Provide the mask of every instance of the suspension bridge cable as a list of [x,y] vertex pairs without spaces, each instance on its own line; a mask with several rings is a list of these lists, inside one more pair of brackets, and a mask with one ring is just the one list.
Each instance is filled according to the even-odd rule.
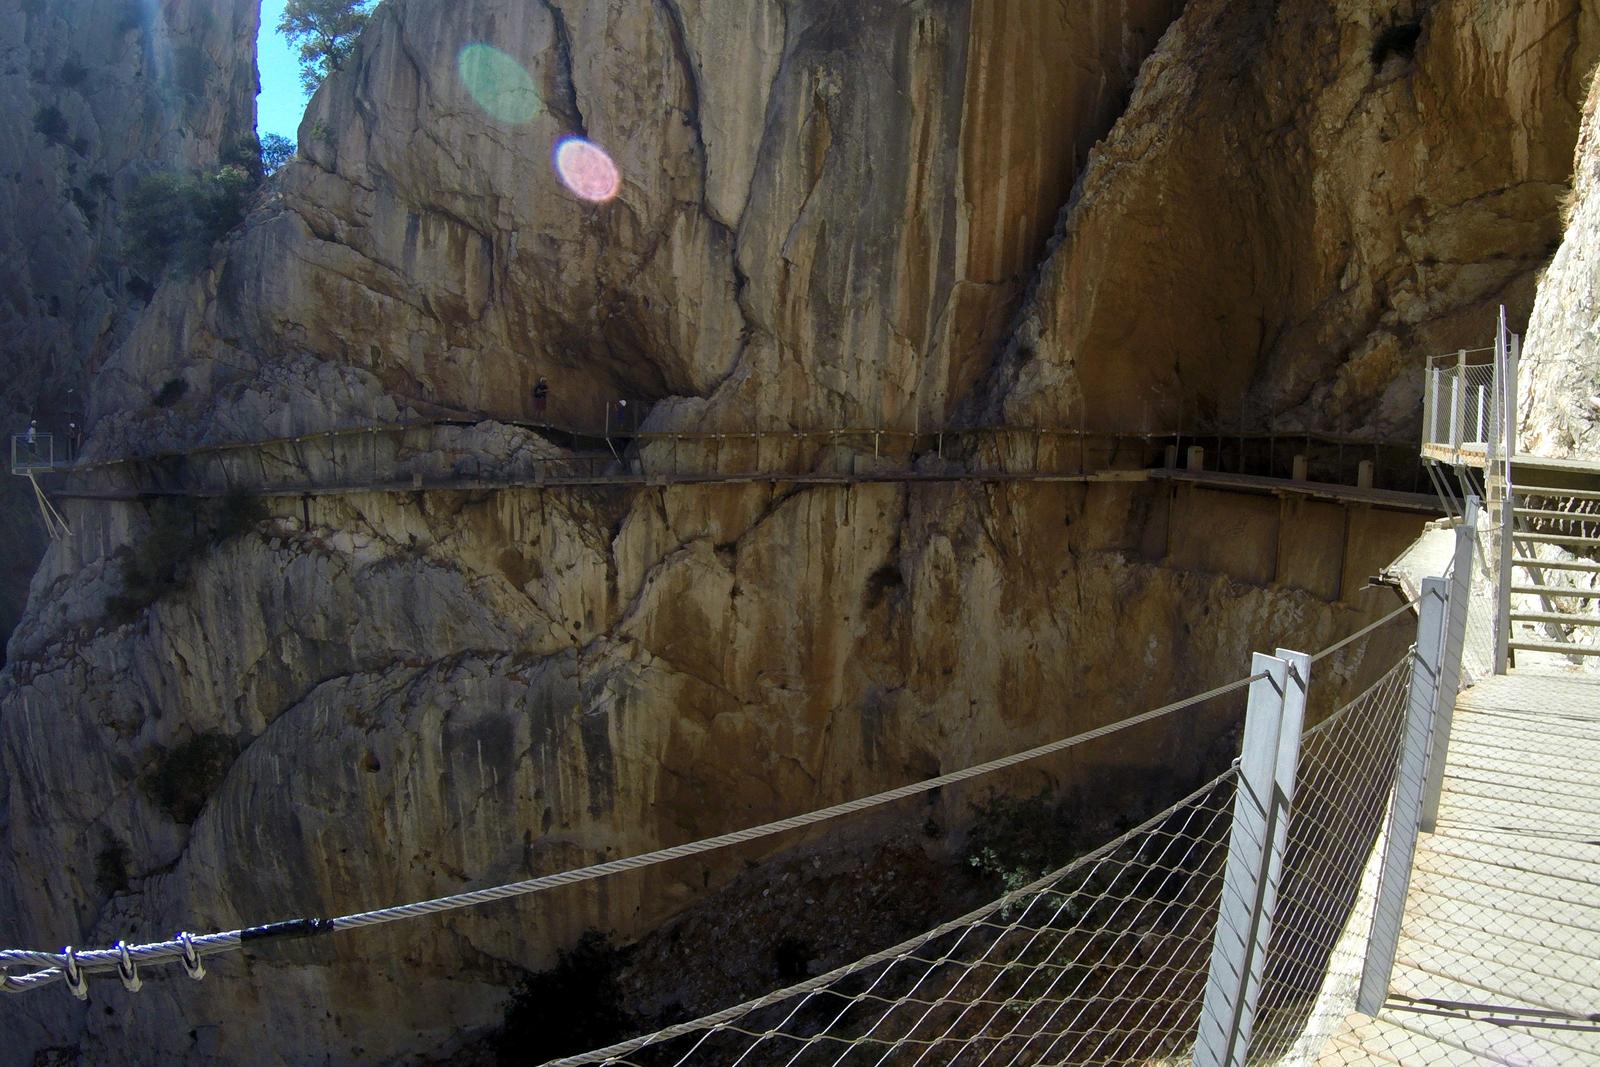
[[138,987],[137,966],[182,961],[193,978],[203,976],[202,957],[240,950],[250,943],[314,936],[394,922],[546,891],[779,835],[1017,766],[1141,725],[1243,689],[1267,675],[1263,672],[1077,735],[940,776],[799,815],[681,845],[564,872],[448,896],[326,919],[300,918],[235,930],[201,935],[180,934],[169,941],[130,945],[120,941],[112,948],[50,952],[17,949],[0,951],[0,969],[27,965],[45,969],[19,975],[0,974],[0,989],[17,994],[65,980],[77,996],[85,997],[87,975],[117,971],[130,990]]

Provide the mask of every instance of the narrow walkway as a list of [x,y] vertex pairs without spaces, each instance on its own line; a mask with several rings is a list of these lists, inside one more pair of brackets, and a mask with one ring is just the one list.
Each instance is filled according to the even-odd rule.
[[[1441,509],[1438,497],[1329,483],[1156,468],[1075,473],[956,469],[940,471],[864,470],[849,472],[674,472],[563,474],[496,477],[490,474],[386,480],[359,478],[316,483],[306,482],[246,486],[249,492],[272,497],[311,497],[365,493],[407,494],[422,491],[482,492],[511,489],[697,486],[717,484],[777,483],[801,486],[835,486],[873,484],[963,483],[1073,483],[1165,481],[1192,484],[1223,491],[1295,496],[1438,515]],[[233,491],[221,488],[166,489],[152,488],[59,489],[51,494],[56,499],[130,501],[166,495],[218,499]]]
[[1457,703],[1436,833],[1420,837],[1388,1002],[1377,1018],[1354,1016],[1317,1061],[1322,1065],[1419,1064],[1594,1065],[1600,1059],[1600,677],[1526,670],[1488,678],[1462,693]]

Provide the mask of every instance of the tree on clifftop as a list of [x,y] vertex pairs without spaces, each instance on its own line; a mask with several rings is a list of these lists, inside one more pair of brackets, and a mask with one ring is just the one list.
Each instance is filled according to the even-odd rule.
[[328,75],[341,69],[352,53],[356,42],[371,16],[371,0],[288,0],[277,28],[292,44],[298,45],[302,84],[308,95],[313,94]]

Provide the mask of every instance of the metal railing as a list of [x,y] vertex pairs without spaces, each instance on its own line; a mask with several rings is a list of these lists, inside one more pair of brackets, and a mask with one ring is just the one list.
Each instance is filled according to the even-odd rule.
[[1463,350],[1450,355],[1429,357],[1426,361],[1422,450],[1423,456],[1454,465],[1483,466],[1492,443],[1500,438],[1500,419],[1502,404],[1493,352]]
[[[1314,657],[1282,649],[1252,657],[1248,675],[1229,685],[1021,753],[811,813],[580,870],[327,920],[303,919],[114,950],[0,951],[5,990],[17,994],[59,983],[84,998],[89,975],[117,972],[131,991],[140,988],[139,967],[182,961],[194,978],[205,975],[200,960],[266,937],[333,933],[481,905],[754,841],[944,789],[1180,716],[1219,731],[1243,720],[1236,760],[1170,805],[1109,842],[951,922],[834,971],[724,1010],[559,1062],[562,1066],[760,1063],[855,1065],[1192,1064],[1207,1067],[1308,1063],[1350,1009],[1386,992],[1413,849],[1437,788],[1430,771],[1443,764],[1465,630],[1465,596],[1476,530],[1460,529],[1451,580],[1427,579],[1422,597]],[[1342,692],[1358,678],[1372,679],[1359,696],[1326,715],[1322,690]],[[1421,613],[1414,648],[1393,660],[1392,647],[1415,610]]]
[[912,431],[865,428],[721,431],[611,429],[611,436],[593,437],[555,426],[431,419],[412,423],[366,425],[274,438],[94,459],[53,468],[64,481],[54,490],[62,496],[219,495],[235,492],[274,495],[346,491],[772,480],[823,482],[973,478],[1072,478],[1105,471],[1157,469],[1190,462],[1190,452],[1199,447],[1205,470],[1414,494],[1420,483],[1420,467],[1410,446],[1301,432],[1163,435],[1026,428],[970,428]]
[[59,453],[55,434],[35,431],[12,435],[11,441],[11,474],[23,476],[52,471],[67,465],[71,460],[63,453]]

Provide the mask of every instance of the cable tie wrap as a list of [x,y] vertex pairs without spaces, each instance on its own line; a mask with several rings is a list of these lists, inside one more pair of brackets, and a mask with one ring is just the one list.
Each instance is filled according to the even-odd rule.
[[88,1000],[88,986],[87,977],[78,962],[73,946],[66,946],[63,951],[63,962],[62,969],[67,987],[78,1000]]
[[295,939],[334,932],[335,924],[330,920],[312,918],[290,920],[248,928],[240,931],[240,943],[245,944],[255,941],[271,939]]
[[182,948],[181,962],[185,971],[190,978],[198,981],[205,977],[206,971],[201,959],[194,947],[192,936],[186,932],[181,932],[176,936]]
[[133,960],[126,942],[119,940],[115,945],[118,955],[117,967],[119,976],[124,987],[130,992],[138,992],[142,987],[142,981],[139,976],[137,966]]

